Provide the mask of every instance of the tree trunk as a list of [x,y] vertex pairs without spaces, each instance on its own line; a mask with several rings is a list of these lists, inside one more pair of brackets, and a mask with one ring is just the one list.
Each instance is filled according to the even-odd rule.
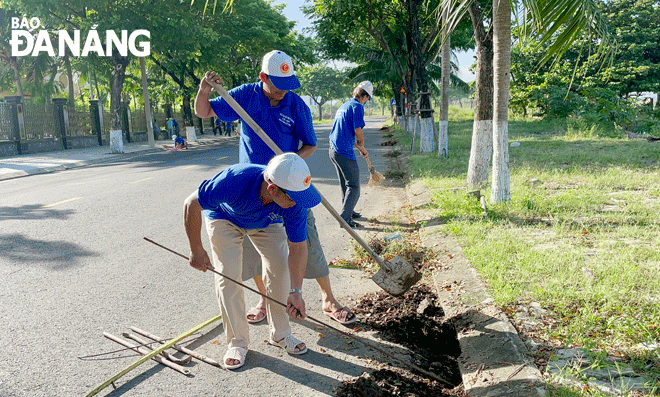
[[73,84],[73,76],[72,69],[69,56],[65,55],[63,58],[67,75],[68,85],[68,96],[69,98],[68,103],[69,109],[73,109],[75,105],[74,89]]
[[185,86],[181,87],[183,92],[182,99],[183,125],[186,127],[194,126],[193,121],[191,108],[190,101],[191,97],[187,90]]
[[18,59],[15,57],[11,57],[11,61],[10,61],[12,69],[13,69],[15,82],[17,90],[17,95],[21,97],[23,97],[23,92],[20,73],[20,69],[18,63]]
[[510,186],[508,140],[508,110],[510,79],[511,53],[511,5],[509,0],[493,0],[494,51],[494,107],[493,130],[493,178],[491,194],[491,203],[510,202]]
[[125,80],[125,69],[129,62],[129,58],[113,54],[113,59],[115,66],[113,74],[113,79],[111,87],[111,103],[110,109],[111,117],[110,140],[110,149],[111,153],[123,153],[122,120],[121,110],[123,85]]
[[[444,43],[442,48],[441,59],[441,95],[440,108],[439,123],[438,156],[448,158],[448,119],[449,97],[450,62],[450,36],[443,34]],[[446,7],[442,14],[443,26],[447,24],[450,8]]]
[[487,187],[493,147],[493,46],[492,29],[486,32],[483,23],[483,17],[478,2],[473,2],[469,9],[474,31],[477,50],[474,109],[474,117],[471,150],[467,175],[467,186],[469,190],[479,190]]

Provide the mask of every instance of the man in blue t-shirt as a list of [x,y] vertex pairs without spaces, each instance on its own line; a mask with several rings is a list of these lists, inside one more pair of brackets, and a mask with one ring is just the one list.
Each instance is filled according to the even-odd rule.
[[[244,364],[250,341],[243,288],[233,281],[242,278],[242,244],[246,236],[253,242],[259,252],[265,259],[263,263],[268,295],[279,302],[287,302],[286,309],[279,304],[267,303],[268,318],[270,327],[270,343],[283,348],[290,354],[304,354],[307,350],[306,345],[292,335],[288,315],[295,319],[303,319],[307,316],[301,291],[307,256],[306,227],[307,209],[315,206],[321,202],[321,196],[311,184],[311,176],[305,161],[295,153],[284,153],[273,158],[267,165],[239,164],[227,168],[209,180],[205,180],[184,202],[184,223],[191,250],[189,259],[192,267],[202,271],[214,269],[223,274],[215,277],[216,289],[219,299],[228,346],[224,359],[226,369],[236,369]],[[212,248],[213,264],[203,247],[201,237],[202,219],[204,219]]]
[[[298,95],[291,91],[300,87],[300,83],[295,75],[292,60],[285,52],[275,50],[268,53],[263,57],[261,71],[259,75],[260,82],[242,85],[228,92],[275,143],[283,152],[295,152],[305,159],[313,154],[317,147],[317,139],[314,131],[310,109]],[[316,278],[321,290],[324,313],[342,324],[349,324],[358,320],[349,308],[341,306],[334,296],[330,284],[328,264],[320,243],[312,210],[308,214],[307,224],[308,258],[305,278]],[[195,101],[195,111],[198,117],[205,118],[216,116],[223,120],[231,121],[239,118],[237,114],[223,98],[219,96],[209,101],[209,94],[214,91],[208,81],[223,82],[215,72],[209,71],[201,81]],[[239,149],[239,163],[267,164],[274,154],[270,148],[252,129],[247,123],[242,122]],[[246,244],[243,279],[253,278],[259,289],[263,292],[263,282],[260,277],[260,259],[253,248]],[[258,323],[266,318],[265,299],[261,298],[258,304],[247,313],[249,323]]]
[[362,129],[365,125],[363,105],[373,97],[373,84],[368,81],[362,81],[354,90],[352,94],[353,98],[342,105],[337,111],[332,130],[329,137],[330,141],[329,156],[335,167],[340,183],[342,194],[342,206],[341,217],[353,228],[361,226],[352,219],[357,216],[354,210],[360,195],[360,185],[359,170],[354,151],[355,147],[364,158],[368,158],[368,153],[364,146],[364,139]]

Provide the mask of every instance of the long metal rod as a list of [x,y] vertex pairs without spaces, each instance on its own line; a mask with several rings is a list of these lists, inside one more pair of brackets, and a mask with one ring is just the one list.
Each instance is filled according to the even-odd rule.
[[213,323],[221,319],[223,315],[218,315],[199,324],[168,342],[150,353],[142,357],[109,379],[104,382],[85,396],[87,397],[91,397],[97,394],[118,379],[138,366],[164,351],[192,334]]
[[[116,342],[144,356],[146,356],[153,352],[145,347],[140,347],[113,335],[106,332],[102,334],[107,338]],[[187,376],[191,375],[189,370],[179,365],[174,363],[169,360],[157,355],[150,358],[156,361],[159,363],[169,367]]]
[[[166,351],[161,352],[161,356],[170,361],[174,363],[179,365],[183,365],[189,363],[192,358],[189,354],[181,358],[175,356]],[[155,349],[148,345],[151,343],[147,341],[142,337],[138,335],[130,333],[122,333],[123,337],[134,341],[143,346],[151,352]]]
[[[450,384],[447,380],[442,378],[437,375],[423,369],[412,363],[404,361],[392,354],[374,345],[355,335],[348,333],[314,318],[308,315],[307,318],[322,326],[333,330],[343,335],[359,342],[368,347],[377,351],[403,365],[403,366],[412,368],[428,377],[435,379],[444,384]],[[214,269],[207,269],[210,271],[261,296],[271,301],[284,307],[287,307],[287,305],[252,288],[247,286],[242,283],[224,275]],[[145,240],[157,246],[188,260],[188,257],[162,245],[144,236]]]
[[[255,132],[271,149],[277,155],[284,153],[265,132],[227,91],[223,86],[212,81],[207,80],[220,95],[232,108]],[[391,270],[391,266],[376,254],[370,246],[356,233],[323,196],[318,189],[316,189],[321,197],[321,203],[340,224],[367,252],[379,265],[383,269],[389,273]]]
[[[171,347],[177,350],[199,360],[212,365],[217,366],[221,366],[220,363],[202,354],[195,351],[176,344]],[[154,334],[145,331],[131,325],[131,330],[146,337],[162,344],[166,343],[167,341]]]

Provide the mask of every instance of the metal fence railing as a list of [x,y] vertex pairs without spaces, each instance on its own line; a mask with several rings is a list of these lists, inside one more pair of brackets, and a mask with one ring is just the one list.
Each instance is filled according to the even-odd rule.
[[67,135],[72,136],[78,136],[93,135],[94,133],[92,122],[92,118],[89,110],[85,111],[80,110],[76,109],[68,113],[69,121],[69,129]]
[[4,102],[0,102],[0,141],[6,141],[13,140],[12,133],[12,127],[10,117],[11,117],[10,108],[10,104]]
[[22,105],[25,131],[21,133],[21,139],[25,139],[30,140],[34,139],[51,138],[55,137],[57,133],[57,122],[55,121],[54,104],[46,102],[42,104],[25,101]]

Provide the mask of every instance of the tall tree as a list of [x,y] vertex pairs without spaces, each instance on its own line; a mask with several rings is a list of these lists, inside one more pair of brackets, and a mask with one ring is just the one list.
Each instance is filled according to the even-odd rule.
[[[396,98],[401,87],[407,92],[410,101],[415,92],[430,91],[428,85],[432,83],[426,76],[428,66],[436,60],[441,48],[440,31],[442,26],[435,14],[439,0],[407,0],[399,2],[393,2],[386,0],[315,0],[313,4],[305,9],[306,14],[313,18],[314,27],[325,55],[332,59],[340,59],[352,62],[358,65],[359,73],[349,73],[357,79],[365,79],[370,72],[374,72],[371,79],[377,86],[392,87],[391,95]],[[469,36],[460,36],[455,42],[455,48],[468,48]],[[428,110],[431,106],[427,104],[423,107]],[[367,64],[372,71],[366,69]]]
[[[448,120],[449,98],[450,66],[450,35],[445,31],[442,36],[443,44],[441,56],[442,65],[441,66],[441,100],[439,120],[438,156],[444,157],[448,157]],[[449,7],[445,6],[442,10],[442,17],[443,25],[447,24],[449,16]]]
[[[490,26],[485,26],[486,21],[492,20],[490,13],[490,4],[474,0],[468,9],[474,32],[476,47],[476,68],[475,79],[474,116],[471,149],[467,174],[467,186],[469,190],[481,189],[487,186],[492,154],[493,98],[493,31]],[[488,15],[484,15],[484,11],[488,12]],[[487,6],[486,11],[483,5]]]
[[309,96],[319,109],[319,120],[323,120],[322,106],[330,100],[345,98],[350,91],[343,83],[344,77],[343,73],[327,66],[319,65],[301,68],[295,72],[301,82],[301,86],[300,90],[302,94]]
[[493,70],[494,101],[493,106],[493,180],[491,192],[491,203],[498,203],[510,201],[510,185],[508,139],[508,105],[509,97],[511,49],[511,4],[509,0],[493,0],[493,41],[494,47]]
[[[607,30],[607,26],[597,8],[597,0],[567,0],[559,2],[552,0],[522,0],[525,9],[529,10],[531,30],[529,34],[540,38],[539,45],[551,44],[542,62],[557,61],[562,55],[580,35],[584,34],[600,39],[599,52],[603,55],[612,55],[615,47],[612,43],[612,37]],[[501,141],[508,133],[508,127],[496,126],[497,122],[507,118],[504,114],[504,108],[508,109],[510,70],[511,3],[507,1],[507,5],[503,5],[501,0],[493,0],[493,26],[496,20],[502,26],[509,26],[508,39],[505,32],[499,31],[500,37],[509,43],[497,42],[502,53],[494,56],[494,67],[498,64],[505,69],[498,70],[499,76],[494,73],[494,81],[503,85],[499,88],[494,86],[496,104],[493,117],[494,137]],[[493,171],[499,174],[493,176],[493,190],[490,201],[498,202],[510,200],[510,191],[508,169],[508,149],[503,149],[500,142],[493,142],[500,147],[494,148]],[[452,30],[468,9],[474,0],[462,0],[453,13],[446,28]],[[503,104],[498,100],[497,95],[506,91],[507,103]],[[508,12],[509,24],[504,21],[504,12]],[[497,9],[500,15],[495,15],[495,7],[503,7]],[[494,52],[499,50],[494,43]],[[442,0],[449,3],[453,0]],[[500,165],[506,163],[506,168]]]

